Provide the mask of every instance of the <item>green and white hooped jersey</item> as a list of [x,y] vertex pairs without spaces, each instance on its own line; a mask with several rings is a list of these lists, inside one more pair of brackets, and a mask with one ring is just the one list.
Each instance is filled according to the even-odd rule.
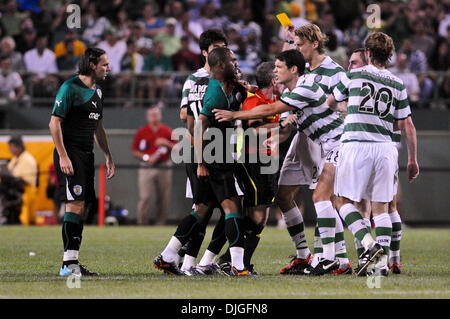
[[180,109],[184,107],[188,106],[188,101],[189,93],[195,82],[201,78],[209,77],[209,73],[204,68],[200,68],[194,73],[190,75],[189,75],[184,84],[182,90],[182,99],[180,105]]
[[328,56],[327,55],[320,65],[320,66],[311,71],[308,63],[305,69],[305,74],[312,74],[315,82],[320,85],[320,86],[327,96],[331,94],[335,86],[340,82],[341,76],[345,74],[345,70],[337,63]]
[[280,97],[280,101],[294,108],[298,116],[298,130],[304,133],[315,142],[325,142],[331,139],[335,140],[339,139],[343,131],[343,120],[338,113],[332,111],[327,104],[327,96],[320,86],[314,80],[315,74],[307,74],[300,76],[295,87],[291,92],[287,88]]
[[351,70],[344,75],[340,82],[335,88],[333,93],[337,101],[342,101],[348,98],[347,114],[345,121],[344,132],[341,139],[343,143],[354,141],[363,142],[400,142],[400,134],[394,131],[394,121],[404,119],[411,115],[409,103],[406,90],[402,80],[397,77],[387,70],[380,70],[372,65],[368,65],[363,67]]

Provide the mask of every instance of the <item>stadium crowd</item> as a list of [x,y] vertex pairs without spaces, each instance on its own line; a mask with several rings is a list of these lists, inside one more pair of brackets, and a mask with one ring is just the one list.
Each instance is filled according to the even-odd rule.
[[[229,48],[235,52],[240,68],[251,80],[250,76],[260,62],[272,60],[283,47],[283,31],[275,15],[285,11],[296,27],[314,22],[329,36],[325,53],[347,70],[348,58],[354,50],[362,45],[369,32],[365,21],[373,14],[366,9],[371,3],[379,5],[381,16],[379,30],[387,33],[393,38],[397,51],[391,62],[391,70],[403,80],[410,95],[412,108],[447,108],[450,95],[450,1],[420,0],[345,1],[321,0],[184,0],[131,1],[117,0],[110,2],[95,0],[68,1],[60,0],[9,0],[0,2],[0,68],[0,104],[7,105],[17,101],[22,105],[37,105],[48,106],[52,103],[36,103],[38,97],[53,98],[59,85],[76,71],[79,58],[87,47],[96,46],[105,50],[110,58],[111,75],[103,85],[106,96],[116,98],[106,106],[131,107],[162,99],[170,106],[178,105],[183,83],[187,75],[201,65],[198,38],[203,31],[210,28],[223,29],[229,41]],[[68,28],[67,23],[72,17],[73,11],[66,9],[69,4],[78,4],[81,10],[80,28]]]

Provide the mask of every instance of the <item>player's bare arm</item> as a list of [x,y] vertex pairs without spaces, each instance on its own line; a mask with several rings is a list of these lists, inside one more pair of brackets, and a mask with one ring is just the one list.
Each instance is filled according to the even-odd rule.
[[180,110],[180,119],[182,122],[186,122],[187,120],[187,109],[186,107],[182,107]]
[[408,118],[394,122],[394,128],[397,130],[402,130],[404,134],[406,141],[408,152],[408,162],[407,167],[408,181],[411,182],[419,175],[419,166],[417,160],[417,143],[416,130],[411,117],[409,116]]
[[250,110],[244,111],[237,111],[235,112],[218,109],[214,109],[215,117],[219,122],[227,121],[231,121],[237,119],[247,120],[254,119],[258,119],[292,110],[292,108],[286,104],[280,101],[276,101],[275,103],[269,104],[260,105]]
[[108,144],[105,130],[102,123],[102,119],[101,121],[100,119],[94,136],[97,143],[104,153],[106,161],[107,173],[107,178],[110,179],[114,176],[115,172],[115,166],[109,148]]
[[62,133],[61,124],[63,120],[61,117],[55,116],[51,116],[49,127],[56,149],[60,158],[60,162],[61,170],[64,174],[71,176],[74,174],[72,163],[66,151],[63,140]]
[[209,176],[209,172],[205,165],[203,161],[203,150],[205,145],[203,139],[204,133],[209,126],[210,126],[210,122],[208,118],[204,115],[200,113],[199,119],[195,125],[194,131],[201,135],[197,138],[194,134],[194,149],[195,153],[198,163],[197,172],[197,177],[202,178]]

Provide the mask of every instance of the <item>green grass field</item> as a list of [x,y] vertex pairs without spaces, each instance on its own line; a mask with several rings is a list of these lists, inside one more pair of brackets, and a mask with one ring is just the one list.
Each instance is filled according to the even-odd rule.
[[[259,277],[233,278],[222,276],[200,277],[178,277],[166,275],[152,267],[152,260],[165,246],[176,227],[85,227],[79,261],[101,274],[99,278],[81,278],[81,288],[68,289],[66,279],[58,276],[62,258],[61,227],[12,227],[0,227],[0,298],[118,298],[201,299],[232,298],[259,299],[324,298],[450,298],[450,233],[448,229],[405,229],[401,245],[403,271],[401,275],[391,275],[381,279],[380,288],[368,289],[367,278],[352,276],[326,276],[315,278],[300,276],[281,276],[278,271],[290,261],[289,256],[294,250],[287,231],[269,227],[264,230],[262,239],[253,259],[256,269],[263,275]],[[351,262],[356,265],[356,255],[351,234],[347,230],[346,240]],[[307,228],[307,238],[312,246],[313,228]],[[201,255],[213,229],[209,228]],[[29,252],[35,252],[35,256],[30,256]]]

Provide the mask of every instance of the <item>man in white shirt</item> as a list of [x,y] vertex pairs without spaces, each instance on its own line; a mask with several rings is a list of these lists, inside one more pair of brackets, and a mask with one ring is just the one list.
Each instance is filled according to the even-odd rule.
[[120,64],[121,60],[127,49],[125,41],[119,39],[117,34],[117,30],[113,28],[110,28],[105,31],[104,36],[105,39],[98,44],[98,48],[102,49],[106,52],[108,56],[110,61],[111,73],[119,73],[121,70]]
[[47,48],[48,40],[46,35],[38,35],[36,41],[36,47],[28,51],[24,54],[24,60],[26,71],[36,73],[32,78],[34,96],[35,95],[45,96],[53,94],[57,90],[58,80],[53,74],[57,73],[58,71],[55,55],[53,51]]
[[25,90],[22,79],[18,73],[12,71],[11,65],[12,65],[10,57],[0,57],[0,95],[1,96],[0,101],[1,105],[5,102],[16,101],[23,97],[25,93]]

